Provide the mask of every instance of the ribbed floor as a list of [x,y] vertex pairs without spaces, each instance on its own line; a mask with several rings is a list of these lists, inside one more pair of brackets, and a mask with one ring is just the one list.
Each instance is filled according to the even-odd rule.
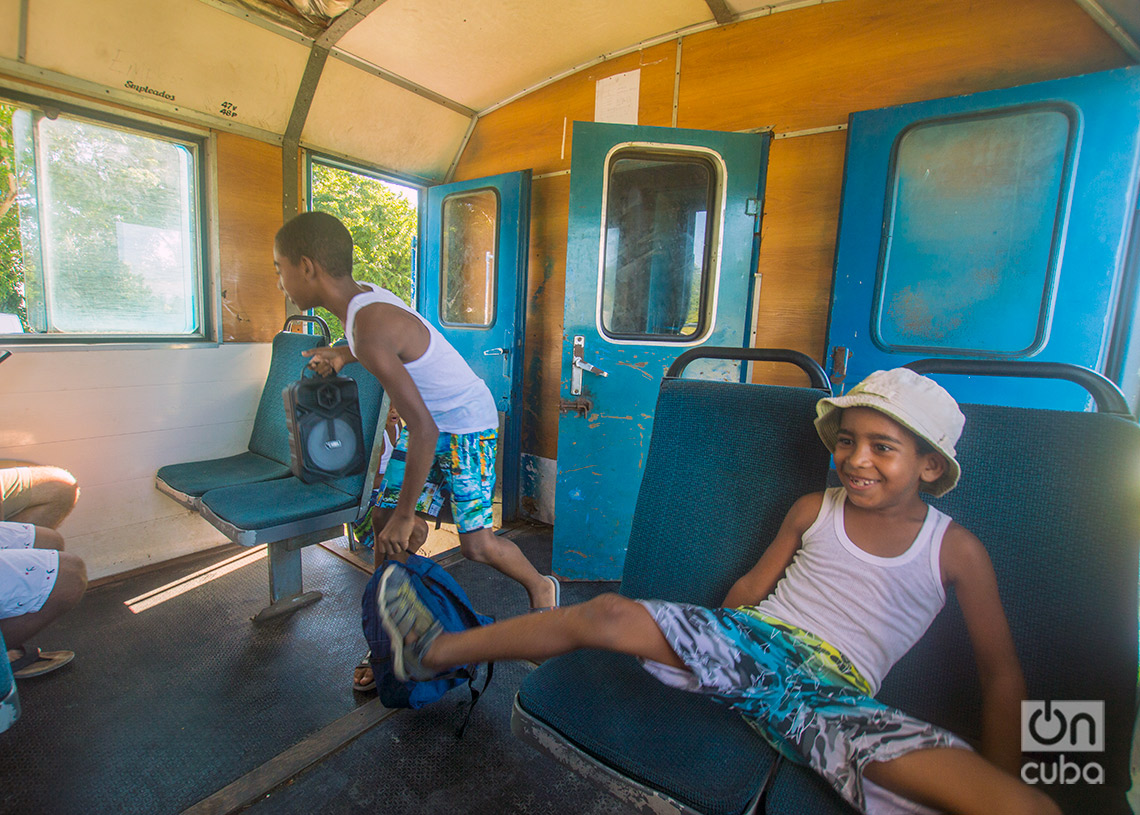
[[[77,660],[54,674],[18,683],[24,715],[0,740],[0,813],[177,813],[207,797],[375,697],[350,691],[351,669],[363,654],[359,605],[367,574],[318,546],[304,550],[304,588],[323,590],[325,599],[290,616],[255,627],[249,620],[267,601],[266,563],[259,559],[135,614],[125,602],[250,551],[235,547],[90,591],[79,608],[39,636],[40,647],[75,649]],[[466,692],[457,690],[424,711],[399,711],[253,806],[257,813],[330,812],[619,813],[621,804],[513,738],[509,728],[510,704],[528,665],[499,664],[490,690],[479,703],[463,741],[453,736]],[[461,560],[449,567],[480,609],[501,618],[526,608],[525,591],[491,569]],[[540,569],[549,569],[549,530],[525,527],[509,533]],[[568,584],[563,590],[563,603],[577,602],[609,587],[603,584]]]

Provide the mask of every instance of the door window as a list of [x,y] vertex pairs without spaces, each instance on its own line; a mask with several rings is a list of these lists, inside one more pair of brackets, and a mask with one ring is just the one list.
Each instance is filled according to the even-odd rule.
[[1053,108],[1021,108],[997,115],[984,115],[921,123],[902,132],[896,144],[873,324],[877,343],[886,350],[999,355],[1019,355],[1035,353],[1046,336],[1055,291],[1055,271],[1069,183],[1072,123],[1068,110]]
[[457,193],[447,196],[442,203],[442,222],[440,280],[440,319],[444,324],[483,327],[491,326],[495,322],[497,266],[496,256],[499,212],[499,199],[496,190],[488,188]]
[[657,153],[634,149],[613,152],[608,163],[604,208],[600,325],[603,335],[617,340],[672,342],[693,342],[709,332],[713,275],[711,259],[714,242],[715,203],[718,199],[718,178],[715,165],[705,156],[694,153]]

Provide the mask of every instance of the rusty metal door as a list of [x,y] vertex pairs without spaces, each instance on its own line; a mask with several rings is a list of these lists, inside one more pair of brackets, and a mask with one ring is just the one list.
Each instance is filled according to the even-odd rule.
[[[870,372],[924,357],[1026,359],[1078,363],[1115,377],[1110,360],[1117,313],[1131,323],[1134,295],[1122,301],[1127,240],[1136,205],[1138,138],[1140,131],[1140,68],[1129,68],[1007,89],[853,114],[850,121],[846,170],[828,339],[832,381],[837,392],[853,385]],[[1080,409],[1089,397],[1072,383],[979,379],[955,382],[955,392],[963,401]]]
[[[684,351],[698,345],[745,346],[749,342],[760,204],[768,142],[768,134],[741,134],[589,123],[574,123],[553,554],[554,573],[573,579],[613,579],[620,578],[660,381],[671,361]],[[738,381],[739,363],[708,360],[687,374]]]

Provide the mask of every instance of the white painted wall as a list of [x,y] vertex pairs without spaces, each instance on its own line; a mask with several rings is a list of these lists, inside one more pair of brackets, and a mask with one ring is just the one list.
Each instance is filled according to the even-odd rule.
[[205,347],[30,349],[8,346],[13,353],[0,367],[0,457],[64,466],[76,476],[82,490],[78,506],[60,527],[68,549],[84,558],[92,580],[223,544],[226,539],[203,520],[154,489],[154,474],[161,465],[228,455],[245,450],[270,360],[270,344],[233,344]]

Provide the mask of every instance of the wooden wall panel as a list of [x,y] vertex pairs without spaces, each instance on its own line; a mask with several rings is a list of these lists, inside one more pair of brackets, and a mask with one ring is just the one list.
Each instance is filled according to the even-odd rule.
[[[682,48],[678,125],[689,128],[727,130],[772,127],[778,133],[844,124],[851,112],[1086,73],[1130,64],[1126,55],[1073,0],[844,0],[781,13],[685,37]],[[759,267],[762,278],[757,345],[795,348],[823,361],[846,135],[834,132],[773,141],[770,157]],[[670,125],[677,43],[671,42],[605,62],[541,89],[481,119],[458,167],[458,179],[529,168],[538,174],[567,170],[570,162],[570,127],[563,142],[563,121],[592,120],[596,79],[642,66],[640,123]],[[523,452],[555,458],[569,183],[564,177],[535,180],[528,315]],[[757,380],[792,384],[800,380],[781,366],[757,366]]]
[[560,175],[535,180],[532,186],[526,333],[524,356],[524,412],[522,422],[522,450],[551,460],[557,457],[557,429],[561,368],[563,313],[569,196],[569,175]]
[[639,123],[644,125],[671,126],[676,60],[676,43],[667,43],[605,62],[539,90],[480,119],[457,168],[456,178],[462,180],[512,170],[529,168],[538,174],[568,169],[570,164],[572,127],[573,121],[594,121],[595,83],[599,79],[640,68]]
[[223,340],[229,342],[268,342],[280,328],[285,318],[285,298],[278,288],[273,268],[272,249],[274,236],[282,223],[282,156],[280,147],[231,134],[217,133],[218,208],[220,231],[220,281]]
[[939,0],[846,0],[778,14],[686,37],[679,100],[679,126],[723,130],[772,126],[779,133],[845,123],[850,112],[1011,86],[1122,66],[1130,62],[1112,40],[1073,0],[982,0],[968,3]]

